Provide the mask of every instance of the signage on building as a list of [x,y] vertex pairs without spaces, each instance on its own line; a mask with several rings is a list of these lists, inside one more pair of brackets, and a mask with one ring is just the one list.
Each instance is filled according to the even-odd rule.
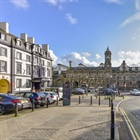
[[16,84],[16,82],[13,82],[14,87]]

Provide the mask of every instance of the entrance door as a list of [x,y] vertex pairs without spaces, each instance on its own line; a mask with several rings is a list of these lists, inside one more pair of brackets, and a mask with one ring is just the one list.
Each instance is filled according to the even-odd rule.
[[0,82],[0,93],[7,93],[9,90],[10,86],[9,82],[5,79],[1,79]]

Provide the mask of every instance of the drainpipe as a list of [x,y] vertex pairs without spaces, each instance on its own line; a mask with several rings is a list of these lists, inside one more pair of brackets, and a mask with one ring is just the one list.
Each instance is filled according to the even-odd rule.
[[33,91],[33,76],[34,72],[33,63],[34,60],[33,55],[33,47],[32,45],[31,56],[31,83],[32,81],[31,91]]

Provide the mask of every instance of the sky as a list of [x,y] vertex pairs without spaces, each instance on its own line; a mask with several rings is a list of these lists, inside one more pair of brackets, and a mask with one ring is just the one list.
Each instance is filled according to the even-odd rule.
[[0,22],[9,22],[9,32],[19,37],[21,33],[26,33],[30,37],[35,37],[35,43],[40,45],[45,44],[49,44],[49,50],[51,54],[53,61],[53,68],[59,63],[64,65],[69,66],[69,61],[72,61],[72,66],[78,66],[79,62],[87,66],[99,66],[100,63],[104,63],[105,59],[104,54],[108,46],[112,54],[112,67],[119,67],[124,59],[128,66],[140,66],[140,0],[0,0]]

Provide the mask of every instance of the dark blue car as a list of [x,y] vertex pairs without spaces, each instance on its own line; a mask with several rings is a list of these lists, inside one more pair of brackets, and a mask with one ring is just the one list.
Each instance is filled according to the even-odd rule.
[[21,109],[26,108],[30,107],[30,101],[29,103],[27,99],[26,101],[26,99],[22,97],[18,97],[13,95],[4,94],[0,94],[0,112],[1,114],[5,114],[7,112],[16,110],[15,109],[15,104],[17,101],[18,109],[19,110],[23,110]]

